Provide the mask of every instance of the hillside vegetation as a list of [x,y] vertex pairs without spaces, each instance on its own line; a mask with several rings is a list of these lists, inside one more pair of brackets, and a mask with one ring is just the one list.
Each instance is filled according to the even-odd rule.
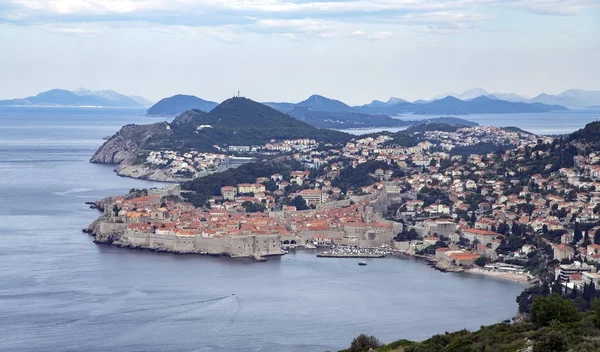
[[[350,140],[352,136],[342,132],[317,128],[295,119],[267,106],[245,98],[236,97],[225,101],[208,113],[198,109],[189,110],[181,114],[169,124],[164,122],[147,125],[127,125],[105,142],[92,157],[91,162],[120,164],[124,160],[132,161],[145,151],[172,150],[186,151],[193,149],[202,152],[216,152],[218,147],[223,148],[234,145],[263,145],[273,140],[310,138],[322,143],[344,143]],[[198,129],[198,125],[204,125],[205,128]]]
[[589,144],[589,147],[600,148],[600,121],[596,121],[588,124],[582,129],[578,130],[574,132],[569,136],[568,141],[575,144]]
[[230,169],[220,173],[213,174],[184,183],[181,185],[183,189],[191,192],[185,194],[186,199],[190,202],[199,207],[205,206],[208,200],[212,197],[220,194],[221,187],[231,185],[236,185],[240,183],[254,183],[258,177],[269,177],[273,174],[279,173],[283,175],[289,174],[293,167],[299,167],[291,162],[279,162],[271,161],[269,162],[260,162],[250,163],[242,165],[237,168]]
[[375,338],[362,335],[356,338],[349,348],[339,352],[365,352],[371,350],[378,352],[506,352],[528,351],[533,352],[585,352],[600,351],[600,300],[596,299],[592,302],[592,310],[585,312],[579,312],[572,301],[563,299],[558,294],[545,297],[537,297],[533,303],[531,317],[529,321],[512,324],[502,323],[485,327],[473,332],[464,330],[436,335],[422,342],[415,342],[407,340],[399,340],[389,344],[381,346]]
[[185,120],[197,125],[201,124],[213,126],[198,131],[184,123],[174,123],[172,127],[177,139],[186,146],[195,148],[199,150],[210,150],[214,144],[223,147],[233,145],[254,145],[267,143],[273,139],[288,139],[311,138],[323,143],[344,143],[351,139],[351,135],[337,131],[320,129],[295,119],[267,106],[245,98],[237,97],[225,101],[207,114],[197,110],[186,111],[175,120]]

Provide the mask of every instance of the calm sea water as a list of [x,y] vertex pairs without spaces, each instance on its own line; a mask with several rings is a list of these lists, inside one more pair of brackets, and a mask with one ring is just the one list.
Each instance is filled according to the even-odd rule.
[[521,284],[465,275],[440,273],[417,261],[392,258],[370,260],[367,267],[359,267],[356,260],[318,258],[311,252],[299,252],[263,263],[215,257],[185,256],[121,249],[92,243],[92,238],[80,231],[100,214],[83,203],[106,196],[123,193],[132,188],[152,187],[159,184],[115,176],[111,167],[87,163],[90,157],[103,140],[127,123],[146,123],[158,120],[141,116],[142,111],[97,109],[9,109],[0,109],[0,309],[0,351],[322,351],[343,349],[358,333],[374,334],[385,342],[401,338],[422,339],[432,334],[489,324],[512,317],[516,311],[515,297],[524,288]]
[[[483,114],[463,115],[453,116],[459,118],[476,122],[483,126],[512,127],[517,127],[530,132],[541,135],[553,135],[570,133],[584,127],[587,123],[600,120],[600,109],[583,109],[563,112],[539,113],[517,114]],[[406,128],[366,128],[364,129],[357,129],[343,130],[346,132],[354,134],[362,134],[379,132],[384,130],[395,132]],[[429,118],[425,115],[416,115],[409,114],[395,117],[404,120],[421,120]],[[438,117],[438,115],[429,117]]]

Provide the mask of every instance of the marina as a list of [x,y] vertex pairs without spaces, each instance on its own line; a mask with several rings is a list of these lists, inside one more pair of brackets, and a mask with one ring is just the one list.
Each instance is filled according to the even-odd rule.
[[348,246],[342,246],[338,245],[332,247],[328,250],[317,254],[317,257],[330,258],[382,258],[391,253],[389,250],[381,248],[360,248]]

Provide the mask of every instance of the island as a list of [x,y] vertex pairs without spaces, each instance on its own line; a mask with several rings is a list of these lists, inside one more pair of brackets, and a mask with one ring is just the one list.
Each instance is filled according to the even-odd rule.
[[17,99],[0,100],[0,106],[33,107],[84,107],[125,108],[140,108],[153,104],[145,98],[138,96],[127,96],[112,90],[93,91],[84,88],[80,88],[74,91],[62,89],[54,89],[36,94],[38,95]]

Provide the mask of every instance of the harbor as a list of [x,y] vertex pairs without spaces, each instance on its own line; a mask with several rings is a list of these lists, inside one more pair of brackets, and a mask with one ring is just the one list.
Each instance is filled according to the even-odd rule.
[[360,248],[348,246],[343,246],[340,245],[332,247],[326,251],[318,253],[316,257],[333,258],[382,258],[391,253],[392,252],[384,248]]

